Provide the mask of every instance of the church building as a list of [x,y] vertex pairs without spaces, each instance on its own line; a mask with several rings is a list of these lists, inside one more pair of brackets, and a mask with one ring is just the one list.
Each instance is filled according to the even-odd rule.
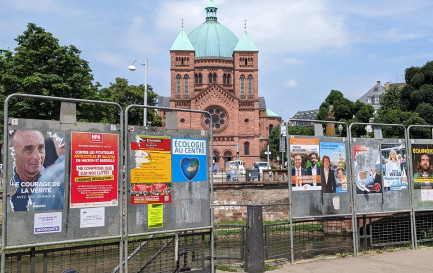
[[[170,49],[171,67],[171,97],[159,97],[159,106],[209,111],[209,115],[194,116],[185,112],[177,112],[178,128],[209,129],[210,119],[213,124],[213,149],[214,161],[218,166],[218,170],[223,170],[227,161],[239,159],[245,161],[245,167],[250,169],[255,161],[260,161],[260,151],[266,147],[270,131],[281,123],[281,118],[266,107],[265,97],[259,97],[258,82],[258,58],[259,50],[247,32],[246,28],[239,39],[227,28],[217,21],[217,5],[211,0],[206,7],[206,21],[194,29],[187,35],[182,29]],[[164,111],[159,112],[165,123],[165,115]]]

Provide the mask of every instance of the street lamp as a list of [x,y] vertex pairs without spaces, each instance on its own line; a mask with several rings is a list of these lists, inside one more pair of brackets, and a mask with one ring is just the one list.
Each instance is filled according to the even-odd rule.
[[[131,71],[135,71],[136,69],[136,67],[134,65],[135,62],[137,62],[141,65],[145,67],[145,71],[144,94],[144,101],[143,105],[146,106],[147,106],[147,73],[148,63],[148,59],[145,59],[145,62],[143,63],[139,60],[134,60],[134,62],[127,68]],[[145,108],[144,111],[143,122],[143,126],[147,126],[147,108]]]

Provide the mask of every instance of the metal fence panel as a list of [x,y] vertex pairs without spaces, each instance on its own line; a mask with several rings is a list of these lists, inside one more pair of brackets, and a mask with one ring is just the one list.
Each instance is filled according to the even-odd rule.
[[[349,176],[346,162],[347,162],[348,145],[346,138],[334,137],[320,137],[290,136],[289,143],[289,151],[292,164],[289,173],[289,180],[292,186],[290,199],[292,204],[292,218],[345,215],[351,215],[351,184],[348,180]],[[328,184],[325,183],[324,169],[324,160],[330,162]],[[316,171],[316,175],[312,175],[311,168],[312,165],[310,156],[313,156],[313,152],[317,158]],[[301,156],[301,175],[296,174],[296,162]],[[327,185],[331,185],[328,190]]]
[[[128,231],[129,235],[151,232],[157,232],[210,226],[210,198],[209,191],[210,183],[208,179],[209,175],[210,149],[208,132],[197,130],[168,130],[160,128],[135,127],[134,131],[130,131],[128,137],[128,160],[127,171],[129,175],[127,190]],[[202,158],[198,156],[186,156],[175,162],[175,147],[170,145],[177,140],[199,142],[205,145]],[[198,170],[195,177],[184,178],[182,182],[175,182],[177,180],[174,168],[182,169],[183,174],[189,170],[181,164],[193,163],[194,159],[198,165]],[[157,151],[146,148],[133,150],[138,140],[143,143],[155,141],[159,143],[166,142],[168,146],[163,155],[159,155]],[[163,204],[160,214],[163,218],[159,226],[154,226],[149,214],[149,207],[156,203]],[[153,193],[151,187],[155,187],[155,181],[160,181],[165,193]],[[142,166],[146,160],[159,160],[153,170]],[[148,181],[148,177],[152,174],[156,177]],[[195,181],[201,175],[203,179]],[[180,164],[175,166],[171,164]]]
[[[413,204],[414,211],[433,210],[433,178],[433,174],[431,170],[433,163],[433,140],[423,139],[410,139],[409,144],[410,157],[409,160],[412,165],[412,172],[408,175],[412,178]],[[429,167],[426,169],[429,174],[424,178],[421,178],[425,181],[418,181],[422,176],[421,156],[427,155],[429,160],[428,163]]]
[[[352,154],[350,159],[352,162],[352,181],[354,181],[354,197],[356,214],[365,214],[406,211],[410,210],[409,190],[407,180],[407,168],[406,161],[401,165],[402,171],[396,176],[388,175],[386,165],[389,160],[384,156],[392,150],[398,150],[402,153],[406,153],[406,145],[404,139],[380,139],[352,138],[350,147]],[[394,186],[393,177],[398,177],[398,181]]]
[[[17,186],[13,183],[17,182],[14,178],[14,171],[12,167],[6,170],[7,183],[5,198],[7,198],[6,218],[6,245],[9,247],[39,244],[48,244],[52,242],[62,242],[86,239],[106,238],[111,236],[120,237],[120,211],[119,200],[121,200],[121,183],[118,165],[108,164],[114,167],[110,171],[112,176],[117,178],[116,188],[112,189],[116,195],[117,200],[109,200],[110,206],[102,205],[97,213],[103,212],[103,218],[99,219],[99,225],[92,227],[83,225],[84,217],[81,213],[88,210],[85,205],[80,208],[71,208],[71,167],[71,160],[75,156],[71,154],[71,132],[85,133],[92,132],[104,136],[108,134],[116,136],[117,142],[112,144],[118,155],[120,137],[119,126],[106,124],[75,123],[67,128],[57,121],[47,121],[19,119],[13,119],[13,125],[9,126],[9,130],[42,132],[46,140],[50,138],[49,133],[55,134],[62,139],[65,146],[65,154],[63,181],[64,189],[59,194],[64,198],[58,200],[64,204],[50,204],[48,200],[45,207],[38,207],[37,204],[44,204],[44,202],[37,203],[33,202],[28,209],[20,205],[19,197],[25,196],[24,192],[32,190]],[[34,189],[41,188],[41,193],[54,196],[60,187],[53,184],[44,187],[35,185]],[[8,161],[8,166],[15,166],[20,163],[14,162],[14,158],[9,152]],[[49,156],[49,150],[47,146],[45,154],[45,161]],[[59,214],[59,220],[49,220]],[[37,200],[34,190],[32,200]],[[16,153],[20,151],[8,150]],[[26,211],[19,211],[23,207]],[[55,227],[61,229],[56,232]]]

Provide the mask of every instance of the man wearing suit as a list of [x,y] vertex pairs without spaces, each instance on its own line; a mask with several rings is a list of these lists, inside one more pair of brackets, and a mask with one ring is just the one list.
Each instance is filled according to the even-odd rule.
[[292,176],[296,176],[307,175],[307,170],[303,168],[302,167],[302,159],[300,155],[296,155],[295,154],[294,159],[295,168],[292,168]]
[[317,158],[317,154],[313,152],[309,155],[309,159],[311,163],[311,164],[307,169],[307,174],[310,175],[320,175],[320,168],[316,166]]
[[322,192],[325,193],[335,193],[336,191],[336,181],[335,177],[334,172],[330,167],[331,166],[330,162],[330,158],[327,156],[323,156],[322,162],[324,166],[321,166],[321,180]]

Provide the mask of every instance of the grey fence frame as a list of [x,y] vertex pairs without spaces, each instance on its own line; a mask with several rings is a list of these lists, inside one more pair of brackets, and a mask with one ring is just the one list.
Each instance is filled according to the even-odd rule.
[[[294,256],[295,251],[294,249],[293,226],[292,205],[293,207],[292,198],[292,181],[291,168],[290,139],[291,137],[287,131],[286,138],[286,143],[287,151],[286,158],[288,174],[289,200],[289,205],[290,235],[291,239],[290,243],[291,255],[291,264],[294,264],[295,259]],[[326,124],[342,125],[347,133],[348,129],[347,124],[343,122],[333,121],[312,120],[300,119],[290,119],[287,123],[296,122],[311,122],[315,124],[320,124],[323,131],[323,124],[328,125]],[[353,206],[353,197],[348,190],[349,197],[350,207],[352,218],[352,228],[353,240],[355,240],[355,236]],[[311,217],[309,218],[317,218],[336,217],[341,215],[339,214],[332,215],[327,215]],[[353,189],[353,184],[349,178],[347,178],[348,185]],[[346,149],[346,160],[350,160],[347,149]],[[348,146],[347,140],[343,139],[343,144],[344,142],[347,148]],[[353,251],[356,252],[355,244],[354,246]],[[324,135],[319,133],[318,137],[322,136]],[[323,192],[322,197],[323,199]]]
[[[351,148],[353,143],[352,130],[353,126],[373,126],[374,132],[379,134],[378,139],[382,139],[381,132],[382,127],[386,126],[402,128],[404,132],[406,147],[408,147],[408,135],[405,126],[400,124],[373,123],[355,123],[350,124],[348,132],[349,142]],[[359,252],[359,247],[358,243],[359,241],[358,222],[356,219],[357,215],[356,195],[357,195],[355,186],[352,187],[353,204],[354,230],[356,230],[355,235],[354,242],[355,252],[355,256],[358,256]],[[409,193],[408,192],[409,204],[409,210],[412,219],[413,210],[412,199],[412,185],[408,183],[408,187]],[[353,149],[351,149],[350,158],[349,163],[350,161],[350,175],[353,180],[354,175],[353,171],[353,164],[354,164],[353,160],[354,156],[353,153]],[[412,247],[414,250],[414,226],[412,221],[411,228],[411,239]],[[381,213],[386,213],[401,212],[403,211],[382,211]],[[384,189],[382,189],[382,194],[383,196]],[[407,164],[410,165],[411,163]]]
[[[122,133],[123,123],[123,114],[122,107],[118,104],[113,102],[89,100],[47,96],[15,93],[7,97],[4,103],[4,140],[3,144],[7,148],[9,144],[8,133],[9,107],[10,100],[17,97],[41,100],[53,100],[68,103],[77,103],[100,104],[115,106],[119,111],[120,120],[119,155],[118,164],[122,166],[123,152],[123,137]],[[6,224],[3,224],[2,241],[1,268],[1,272],[3,273],[5,269],[5,250],[10,249],[16,249],[30,247],[42,246],[60,244],[82,242],[96,240],[115,239],[121,239],[123,232],[122,217],[119,217],[120,221],[119,226],[119,234],[116,236],[112,236],[71,240],[58,241],[46,243],[40,243],[28,245],[8,246],[6,239],[8,232],[7,225],[7,197],[3,199],[3,220]],[[118,197],[119,199],[120,213],[123,209],[123,179],[122,174],[120,171],[118,182]],[[5,151],[3,161],[4,165],[3,180],[5,180],[6,170],[8,170],[8,155]],[[120,240],[119,247],[119,263],[122,268],[122,248],[123,241]],[[7,183],[3,183],[3,193],[7,196]]]
[[[192,231],[202,229],[210,229],[211,231],[211,268],[211,272],[214,272],[214,223],[213,192],[213,171],[211,171],[209,176],[210,178],[209,184],[210,190],[210,221],[211,225],[209,226],[196,227],[187,229],[178,229],[166,230],[151,232],[146,232],[135,234],[133,236],[158,234],[167,233],[175,233],[175,261],[177,262],[179,258],[178,248],[179,242],[179,232],[184,231]],[[124,125],[125,139],[124,143],[128,142],[129,131],[128,126],[128,119],[129,113],[132,108],[142,108],[146,110],[149,109],[180,112],[186,112],[204,114],[211,114],[206,111],[176,108],[152,106],[149,106],[133,104],[128,106],[125,111],[124,119],[125,119]],[[129,236],[128,231],[128,205],[125,206],[125,248],[124,250],[126,259],[125,264],[125,272],[128,273],[128,240]],[[213,128],[212,119],[210,119],[209,129],[210,147],[210,155],[207,157],[213,159]],[[129,171],[126,171],[125,181],[129,186]],[[129,153],[127,152],[125,161],[129,163]],[[209,171],[210,162],[207,167]],[[126,188],[126,193],[129,191]],[[125,200],[128,200],[127,196]],[[129,148],[127,148],[128,152]]]

